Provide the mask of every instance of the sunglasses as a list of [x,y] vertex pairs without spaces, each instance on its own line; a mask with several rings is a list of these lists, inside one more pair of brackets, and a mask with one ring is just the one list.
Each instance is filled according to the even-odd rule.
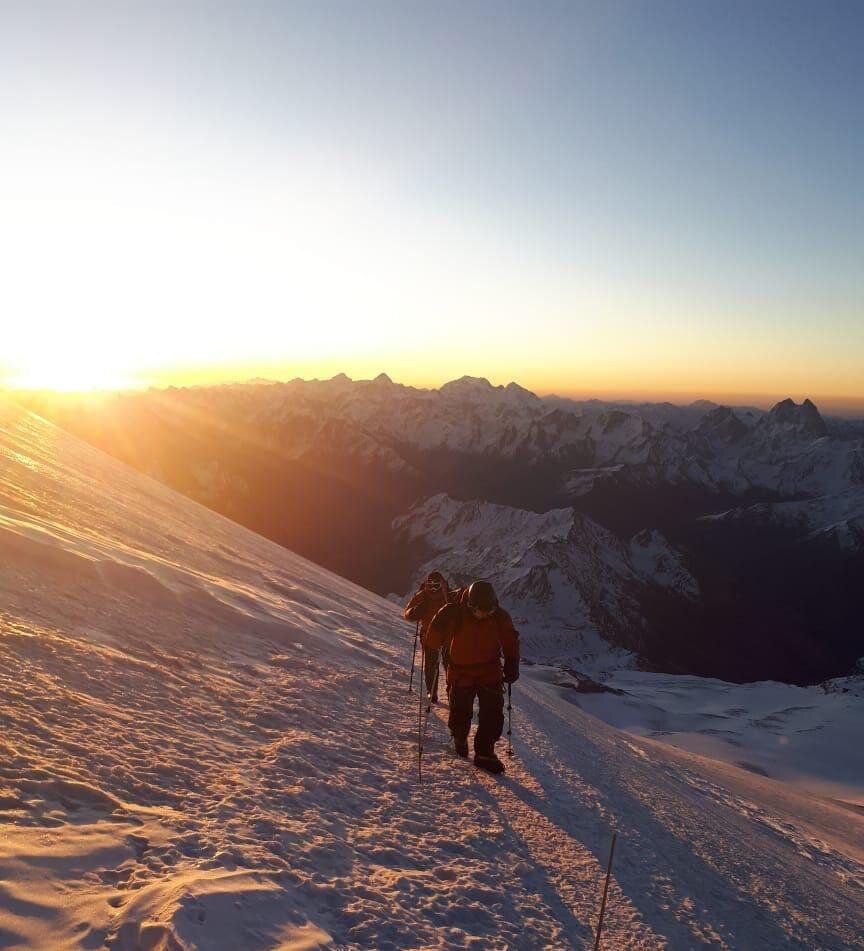
[[435,580],[425,582],[425,589],[432,591],[439,591],[441,588],[441,584],[439,580]]
[[473,616],[479,620],[485,619],[491,617],[495,613],[495,609],[488,610],[484,610],[477,608],[471,607],[470,609]]

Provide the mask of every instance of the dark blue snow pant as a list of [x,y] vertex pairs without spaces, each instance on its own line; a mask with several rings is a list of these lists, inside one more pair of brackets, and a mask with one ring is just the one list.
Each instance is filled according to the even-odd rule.
[[494,745],[502,735],[504,724],[503,701],[503,689],[501,683],[480,685],[460,686],[451,687],[449,693],[450,711],[448,723],[450,731],[456,741],[466,742],[471,727],[475,697],[479,702],[478,727],[474,739],[474,754],[491,755],[494,751]]

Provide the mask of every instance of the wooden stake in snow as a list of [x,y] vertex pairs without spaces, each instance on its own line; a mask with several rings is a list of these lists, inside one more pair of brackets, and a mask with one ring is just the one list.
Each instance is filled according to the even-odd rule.
[[613,832],[602,898],[595,942],[594,951],[599,951],[601,944],[601,936],[610,879],[614,853],[617,837],[617,833]]

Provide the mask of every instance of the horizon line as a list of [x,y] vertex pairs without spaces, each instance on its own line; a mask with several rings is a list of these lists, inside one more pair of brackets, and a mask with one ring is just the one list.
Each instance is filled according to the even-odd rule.
[[593,401],[639,405],[667,403],[684,407],[702,401],[740,408],[768,409],[787,398],[801,404],[807,398],[818,407],[827,407],[829,412],[841,415],[864,414],[864,396],[853,397],[822,393],[805,393],[796,398],[788,391],[736,391],[723,389],[659,388],[648,387],[631,389],[566,387],[527,387],[514,380],[496,384],[484,376],[467,374],[440,382],[401,383],[384,371],[374,376],[353,378],[344,370],[328,376],[295,376],[283,378],[258,375],[252,376],[171,383],[167,382],[142,381],[124,386],[83,388],[67,390],[43,386],[20,386],[8,381],[0,381],[0,393],[43,393],[68,398],[98,397],[124,393],[146,392],[150,390],[197,389],[237,385],[284,385],[294,383],[325,383],[341,377],[352,383],[373,383],[383,377],[394,385],[428,391],[437,391],[449,384],[465,380],[473,380],[500,389],[513,384],[542,399],[557,398],[581,402]]

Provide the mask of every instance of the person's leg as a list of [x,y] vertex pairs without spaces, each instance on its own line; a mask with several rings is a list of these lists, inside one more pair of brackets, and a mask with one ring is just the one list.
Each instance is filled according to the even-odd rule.
[[428,648],[424,647],[424,663],[426,690],[428,694],[432,695],[434,700],[437,700],[437,682],[436,677],[438,672],[439,650],[436,648]]
[[467,741],[473,715],[475,690],[473,686],[466,687],[454,685],[449,690],[450,708],[448,720],[448,725],[457,750],[463,755],[467,755]]
[[445,642],[441,648],[441,658],[442,664],[446,672],[449,663],[449,642]]
[[504,724],[503,701],[503,689],[501,684],[482,685],[477,690],[479,701],[479,723],[474,740],[474,746],[475,754],[489,756],[493,754],[495,744],[502,734]]

